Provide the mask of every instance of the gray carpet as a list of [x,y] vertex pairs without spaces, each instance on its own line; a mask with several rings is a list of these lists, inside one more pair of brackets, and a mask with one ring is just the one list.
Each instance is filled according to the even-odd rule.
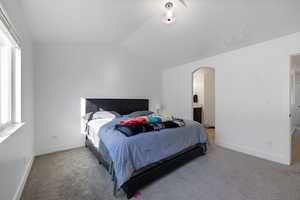
[[[300,200],[300,164],[297,163],[292,166],[286,166],[263,160],[240,153],[228,150],[215,146],[211,146],[209,153],[205,156],[196,159],[140,191],[142,195],[135,199],[148,200],[253,200]],[[98,163],[91,153],[85,147],[38,157],[35,161],[21,199],[26,200],[103,200],[126,199],[122,192],[117,199],[112,194],[112,184],[111,179],[107,172]]]

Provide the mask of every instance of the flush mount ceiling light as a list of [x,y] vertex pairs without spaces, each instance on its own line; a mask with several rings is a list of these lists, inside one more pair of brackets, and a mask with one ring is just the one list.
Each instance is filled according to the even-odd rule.
[[165,5],[166,11],[165,16],[163,21],[167,24],[170,24],[175,22],[175,16],[174,18],[173,8],[174,6],[172,2],[167,2]]
[[[174,11],[174,3],[170,1],[169,0],[166,4],[165,2],[164,8],[165,6],[166,11],[163,18],[163,22],[167,24],[170,24],[175,22]],[[187,7],[187,5],[185,1],[183,0],[177,0],[186,7]]]

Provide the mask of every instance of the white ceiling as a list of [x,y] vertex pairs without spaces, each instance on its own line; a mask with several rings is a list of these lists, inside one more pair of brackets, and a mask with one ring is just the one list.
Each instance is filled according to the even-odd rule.
[[186,0],[189,8],[185,8],[175,0],[175,10],[176,22],[170,25],[162,24],[161,19],[165,0],[47,0],[20,0],[27,16],[34,39],[38,44],[88,44],[119,45],[136,55],[154,61],[163,67],[167,67],[181,64],[205,57],[228,51],[259,42],[300,31],[300,0]]

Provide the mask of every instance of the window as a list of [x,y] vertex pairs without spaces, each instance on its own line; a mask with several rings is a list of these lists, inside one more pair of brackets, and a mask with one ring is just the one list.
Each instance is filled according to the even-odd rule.
[[[14,31],[13,27],[9,21],[4,11],[0,4],[0,132],[8,128],[16,125],[21,123],[21,50],[18,44],[18,38]],[[0,136],[0,142],[1,140],[1,134]]]

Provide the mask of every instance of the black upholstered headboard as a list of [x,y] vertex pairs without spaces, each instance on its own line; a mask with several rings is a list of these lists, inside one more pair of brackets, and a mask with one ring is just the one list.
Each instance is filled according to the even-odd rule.
[[86,98],[86,113],[99,111],[100,108],[107,111],[113,111],[117,112],[122,115],[130,114],[131,113],[137,111],[142,111],[149,110],[149,100],[147,99],[102,99],[90,98]]

